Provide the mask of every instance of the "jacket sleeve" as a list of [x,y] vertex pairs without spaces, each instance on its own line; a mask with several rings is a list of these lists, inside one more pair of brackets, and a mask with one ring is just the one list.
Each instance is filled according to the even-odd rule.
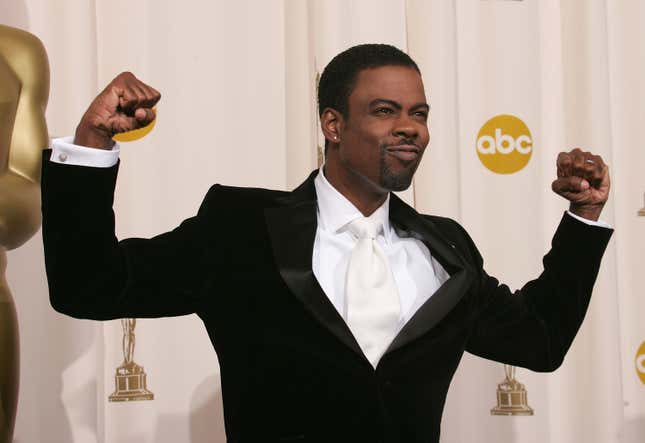
[[133,238],[118,241],[115,235],[115,218],[112,208],[118,165],[110,168],[94,168],[54,163],[48,160],[50,151],[43,151],[42,190],[43,238],[50,301],[55,310],[74,317],[101,320],[128,317],[155,317],[181,315],[198,312],[202,295],[200,290],[206,276],[206,251],[203,226],[205,214],[213,198],[215,187],[211,188],[197,215],[184,221],[176,229],[149,239]]
[[530,281],[515,293],[484,272],[482,258],[473,246],[478,275],[478,283],[476,295],[477,315],[473,330],[465,349],[473,354],[489,359],[538,371],[553,371],[560,366],[582,323],[588,306],[603,254],[613,230],[606,228],[588,225],[565,214],[552,240],[552,248],[543,259],[544,270],[537,279]]

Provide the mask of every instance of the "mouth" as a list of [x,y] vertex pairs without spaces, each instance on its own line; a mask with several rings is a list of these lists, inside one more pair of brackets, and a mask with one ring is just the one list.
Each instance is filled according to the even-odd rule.
[[398,145],[388,146],[386,149],[386,153],[396,158],[405,163],[409,163],[418,159],[420,155],[420,149],[418,146],[409,144]]

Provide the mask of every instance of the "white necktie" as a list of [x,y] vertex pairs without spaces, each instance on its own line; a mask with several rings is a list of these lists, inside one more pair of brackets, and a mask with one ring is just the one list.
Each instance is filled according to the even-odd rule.
[[358,239],[350,257],[347,275],[346,293],[347,301],[347,323],[364,353],[374,367],[393,339],[397,330],[400,314],[400,300],[388,260],[383,250],[376,240],[376,236],[382,228],[382,224],[368,218],[359,218],[349,223],[349,231]]

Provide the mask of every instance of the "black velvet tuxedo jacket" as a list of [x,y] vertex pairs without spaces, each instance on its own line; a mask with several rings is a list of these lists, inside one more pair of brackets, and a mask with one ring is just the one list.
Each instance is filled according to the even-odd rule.
[[480,255],[464,228],[450,219],[420,214],[392,194],[389,213],[392,223],[423,241],[451,276],[400,331],[374,370],[361,351],[350,330],[321,289],[312,272],[312,252],[317,223],[314,173],[293,192],[213,185],[197,213],[174,230],[149,239],[117,240],[114,234],[113,194],[118,167],[99,169],[51,163],[45,151],[42,180],[43,237],[51,303],[56,310],[75,317],[101,320],[125,317],[158,317],[197,313],[204,323],[220,362],[226,432],[229,442],[438,442],[442,410],[449,385],[464,350],[486,358],[539,371],[554,371],[561,363],[584,317],[603,252],[613,231],[588,225],[565,215],[556,232],[541,275],[515,294],[484,272]]

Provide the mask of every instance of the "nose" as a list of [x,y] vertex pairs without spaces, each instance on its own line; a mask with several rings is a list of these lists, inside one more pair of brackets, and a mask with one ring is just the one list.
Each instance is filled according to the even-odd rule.
[[413,139],[418,137],[419,133],[418,123],[414,121],[408,116],[403,114],[396,121],[392,131],[395,136],[408,139]]

